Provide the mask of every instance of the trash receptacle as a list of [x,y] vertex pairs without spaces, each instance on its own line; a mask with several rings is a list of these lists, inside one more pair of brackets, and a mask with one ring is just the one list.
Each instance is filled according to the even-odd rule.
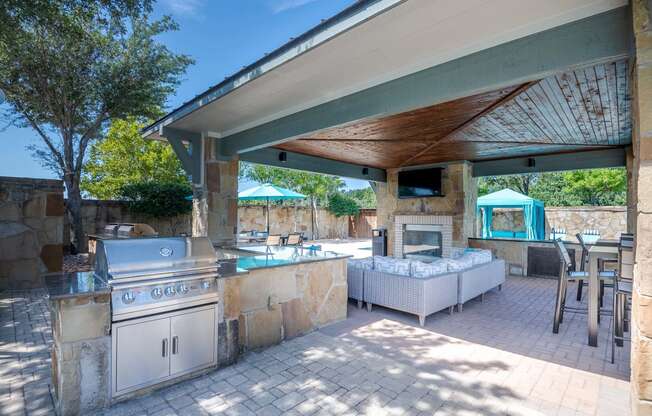
[[377,256],[387,256],[387,229],[372,229],[372,255]]

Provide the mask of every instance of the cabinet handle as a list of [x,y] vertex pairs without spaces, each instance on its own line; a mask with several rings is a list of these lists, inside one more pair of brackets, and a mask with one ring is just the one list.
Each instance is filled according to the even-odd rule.
[[172,339],[172,354],[174,355],[178,353],[179,347],[179,341],[178,336],[174,336]]
[[162,340],[162,357],[166,357],[167,356],[168,348],[168,339],[166,338]]

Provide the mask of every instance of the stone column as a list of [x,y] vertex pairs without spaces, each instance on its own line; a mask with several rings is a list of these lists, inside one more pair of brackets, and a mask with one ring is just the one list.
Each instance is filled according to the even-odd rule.
[[632,327],[631,394],[633,415],[652,415],[652,191],[652,116],[652,32],[651,5],[649,0],[634,0],[632,6],[636,51],[633,63],[633,89],[632,106],[633,128],[632,136],[633,148],[632,178],[635,195],[634,207],[635,213],[632,224],[636,233],[634,252],[635,256],[633,301],[632,309]]
[[476,236],[476,227],[477,179],[472,177],[472,165],[469,161],[447,165],[442,177],[442,186],[445,197],[398,199],[398,169],[388,170],[387,183],[378,183],[376,187],[377,207],[377,223],[379,228],[383,227],[388,229],[388,255],[393,257],[394,231],[394,221],[395,215],[425,214],[449,215],[453,216],[453,245],[466,247],[468,243],[468,238]]
[[237,203],[239,162],[237,157],[227,160],[219,159],[216,149],[217,144],[216,139],[203,138],[203,163],[201,175],[201,180],[193,184],[193,205],[192,230],[193,236],[208,236],[215,245],[232,245],[236,243],[237,221]]
[[207,223],[207,234],[215,245],[234,245],[236,241],[237,221],[238,167],[238,159],[226,161],[214,160],[207,161],[205,165],[206,185]]

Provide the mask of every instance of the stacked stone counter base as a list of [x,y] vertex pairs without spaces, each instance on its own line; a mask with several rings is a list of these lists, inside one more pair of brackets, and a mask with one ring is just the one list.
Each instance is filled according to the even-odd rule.
[[225,322],[237,321],[239,329],[239,343],[242,351],[270,346],[287,339],[310,332],[324,325],[345,319],[347,314],[346,258],[328,261],[323,261],[278,267],[252,270],[246,274],[219,280],[220,289],[223,293],[223,313]]

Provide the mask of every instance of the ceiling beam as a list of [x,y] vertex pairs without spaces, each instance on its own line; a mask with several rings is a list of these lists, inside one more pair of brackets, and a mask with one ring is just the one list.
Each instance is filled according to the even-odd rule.
[[311,133],[359,120],[388,116],[453,100],[459,98],[533,81],[574,68],[612,61],[631,56],[632,46],[631,16],[627,7],[623,7],[506,43],[381,84],[364,90],[222,138],[221,150],[225,156],[248,152],[292,140]]
[[[159,130],[159,135],[166,138],[177,156],[181,162],[183,168],[192,179],[193,184],[201,184],[202,182],[202,150],[202,137],[200,133],[195,133],[167,127],[161,127]],[[189,143],[187,147],[185,143]]]
[[473,163],[473,176],[475,177],[530,173],[584,169],[616,167],[620,167],[625,166],[626,162],[625,148],[614,148],[589,151],[558,154],[483,161]]
[[242,161],[260,164],[326,174],[371,181],[380,182],[387,182],[386,170],[353,164],[292,152],[271,148],[266,148],[241,154],[239,158]]

